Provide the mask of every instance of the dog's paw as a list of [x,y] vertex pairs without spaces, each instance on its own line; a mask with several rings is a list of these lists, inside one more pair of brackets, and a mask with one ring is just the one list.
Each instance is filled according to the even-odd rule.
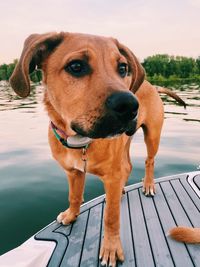
[[71,211],[69,207],[66,211],[62,212],[57,216],[57,220],[58,222],[64,224],[62,225],[67,225],[75,221],[78,215],[78,214]]
[[142,191],[145,195],[145,196],[149,197],[153,197],[156,193],[156,190],[154,181],[152,182],[147,182],[145,178],[143,180],[143,186]]
[[105,238],[104,236],[104,238],[102,241],[99,258],[101,261],[101,266],[105,266],[114,267],[116,266],[116,261],[118,260],[122,262],[124,261],[124,256],[122,247],[120,239],[120,237]]

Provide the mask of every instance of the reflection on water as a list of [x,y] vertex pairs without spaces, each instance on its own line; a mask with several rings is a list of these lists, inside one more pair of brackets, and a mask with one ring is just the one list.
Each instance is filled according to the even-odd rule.
[[[200,107],[200,95],[199,97],[200,86],[194,86],[194,88],[191,86],[187,88],[186,89],[184,85],[183,87],[176,88],[172,88],[174,92],[175,92],[182,98],[187,100],[187,105],[191,107],[192,106],[196,107]],[[162,95],[162,98],[165,103],[165,104],[169,104],[180,105],[172,99],[165,95]]]
[[183,118],[183,120],[187,121],[196,122],[200,122],[200,120],[196,119],[191,119]]
[[31,88],[31,92],[29,97],[27,98],[22,99],[15,94],[15,93],[9,85],[8,83],[4,82],[2,87],[1,82],[0,83],[0,111],[10,110],[19,109],[30,108],[34,113],[34,109],[36,105],[40,99],[41,98],[42,86],[37,86],[37,95],[36,93],[36,89],[35,85],[32,85]]
[[[51,221],[55,219],[60,210],[65,209],[68,204],[67,196],[68,188],[64,173],[57,164],[51,157],[50,151],[47,140],[48,117],[47,117],[42,104],[42,86],[33,87],[30,95],[27,99],[22,99],[17,96],[7,84],[2,86],[0,82],[0,174],[0,254],[18,245]],[[185,101],[188,105],[186,109],[179,105],[172,99],[166,96],[162,95],[165,106],[165,120],[159,152],[157,156],[155,170],[155,176],[157,177],[197,170],[200,164],[199,150],[200,146],[200,87],[194,84],[189,86],[185,85],[173,88]],[[134,137],[131,147],[131,156],[133,164],[133,171],[129,180],[129,184],[140,181],[144,174],[144,162],[146,154],[146,150],[143,139],[142,131],[140,129]],[[97,177],[88,174],[85,192],[85,202],[103,193],[103,186]]]

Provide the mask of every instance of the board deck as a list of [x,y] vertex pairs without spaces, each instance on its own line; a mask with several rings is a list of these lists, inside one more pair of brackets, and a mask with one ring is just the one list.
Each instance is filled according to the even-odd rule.
[[[142,184],[140,183],[126,187],[126,192],[121,201],[121,236],[125,257],[125,261],[122,265],[120,262],[117,266],[130,267],[187,267],[200,267],[200,245],[187,245],[172,240],[167,234],[170,229],[177,225],[200,227],[200,171],[191,173],[156,179],[157,195],[153,198],[144,196],[142,192]],[[95,267],[101,266],[98,255],[103,234],[103,218],[105,203],[105,196],[102,196],[81,206],[81,213],[76,222],[68,226],[63,226],[55,221],[47,227],[35,235],[34,239],[57,242],[55,248],[47,264],[48,267]]]

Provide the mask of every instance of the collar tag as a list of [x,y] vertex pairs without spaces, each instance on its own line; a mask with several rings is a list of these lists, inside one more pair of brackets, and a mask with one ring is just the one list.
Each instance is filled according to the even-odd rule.
[[87,162],[88,158],[87,153],[87,147],[89,146],[86,146],[86,147],[82,149],[82,159],[84,166],[83,165],[84,173],[86,173],[87,169]]
[[85,147],[89,145],[92,141],[92,139],[87,137],[84,137],[80,135],[74,135],[76,136],[71,136],[67,138],[67,142],[69,146],[75,148],[80,147],[78,148],[82,147]]
[[[57,140],[61,142],[62,145],[68,148],[77,149],[83,148],[83,149],[88,147],[88,146],[92,141],[92,139],[87,137],[84,137],[80,135],[71,136],[67,136],[65,132],[57,127],[52,121],[50,124],[50,125],[53,132]],[[59,133],[57,132],[60,132],[66,138],[61,137]]]

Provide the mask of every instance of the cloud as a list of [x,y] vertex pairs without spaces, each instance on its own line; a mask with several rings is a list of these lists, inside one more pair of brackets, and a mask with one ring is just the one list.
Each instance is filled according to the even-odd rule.
[[197,35],[197,31],[200,27],[199,12],[200,0],[170,0],[166,1],[150,0],[128,0],[124,1],[118,0],[81,0],[77,1],[69,0],[8,0],[0,2],[1,18],[1,33],[0,62],[10,62],[14,58],[19,57],[22,47],[24,39],[30,34],[34,32],[41,33],[51,31],[66,31],[90,33],[99,35],[114,36],[134,50],[137,55],[142,58],[157,52],[162,53],[168,53],[188,55],[199,55],[199,49],[196,44],[200,42],[200,36]]

